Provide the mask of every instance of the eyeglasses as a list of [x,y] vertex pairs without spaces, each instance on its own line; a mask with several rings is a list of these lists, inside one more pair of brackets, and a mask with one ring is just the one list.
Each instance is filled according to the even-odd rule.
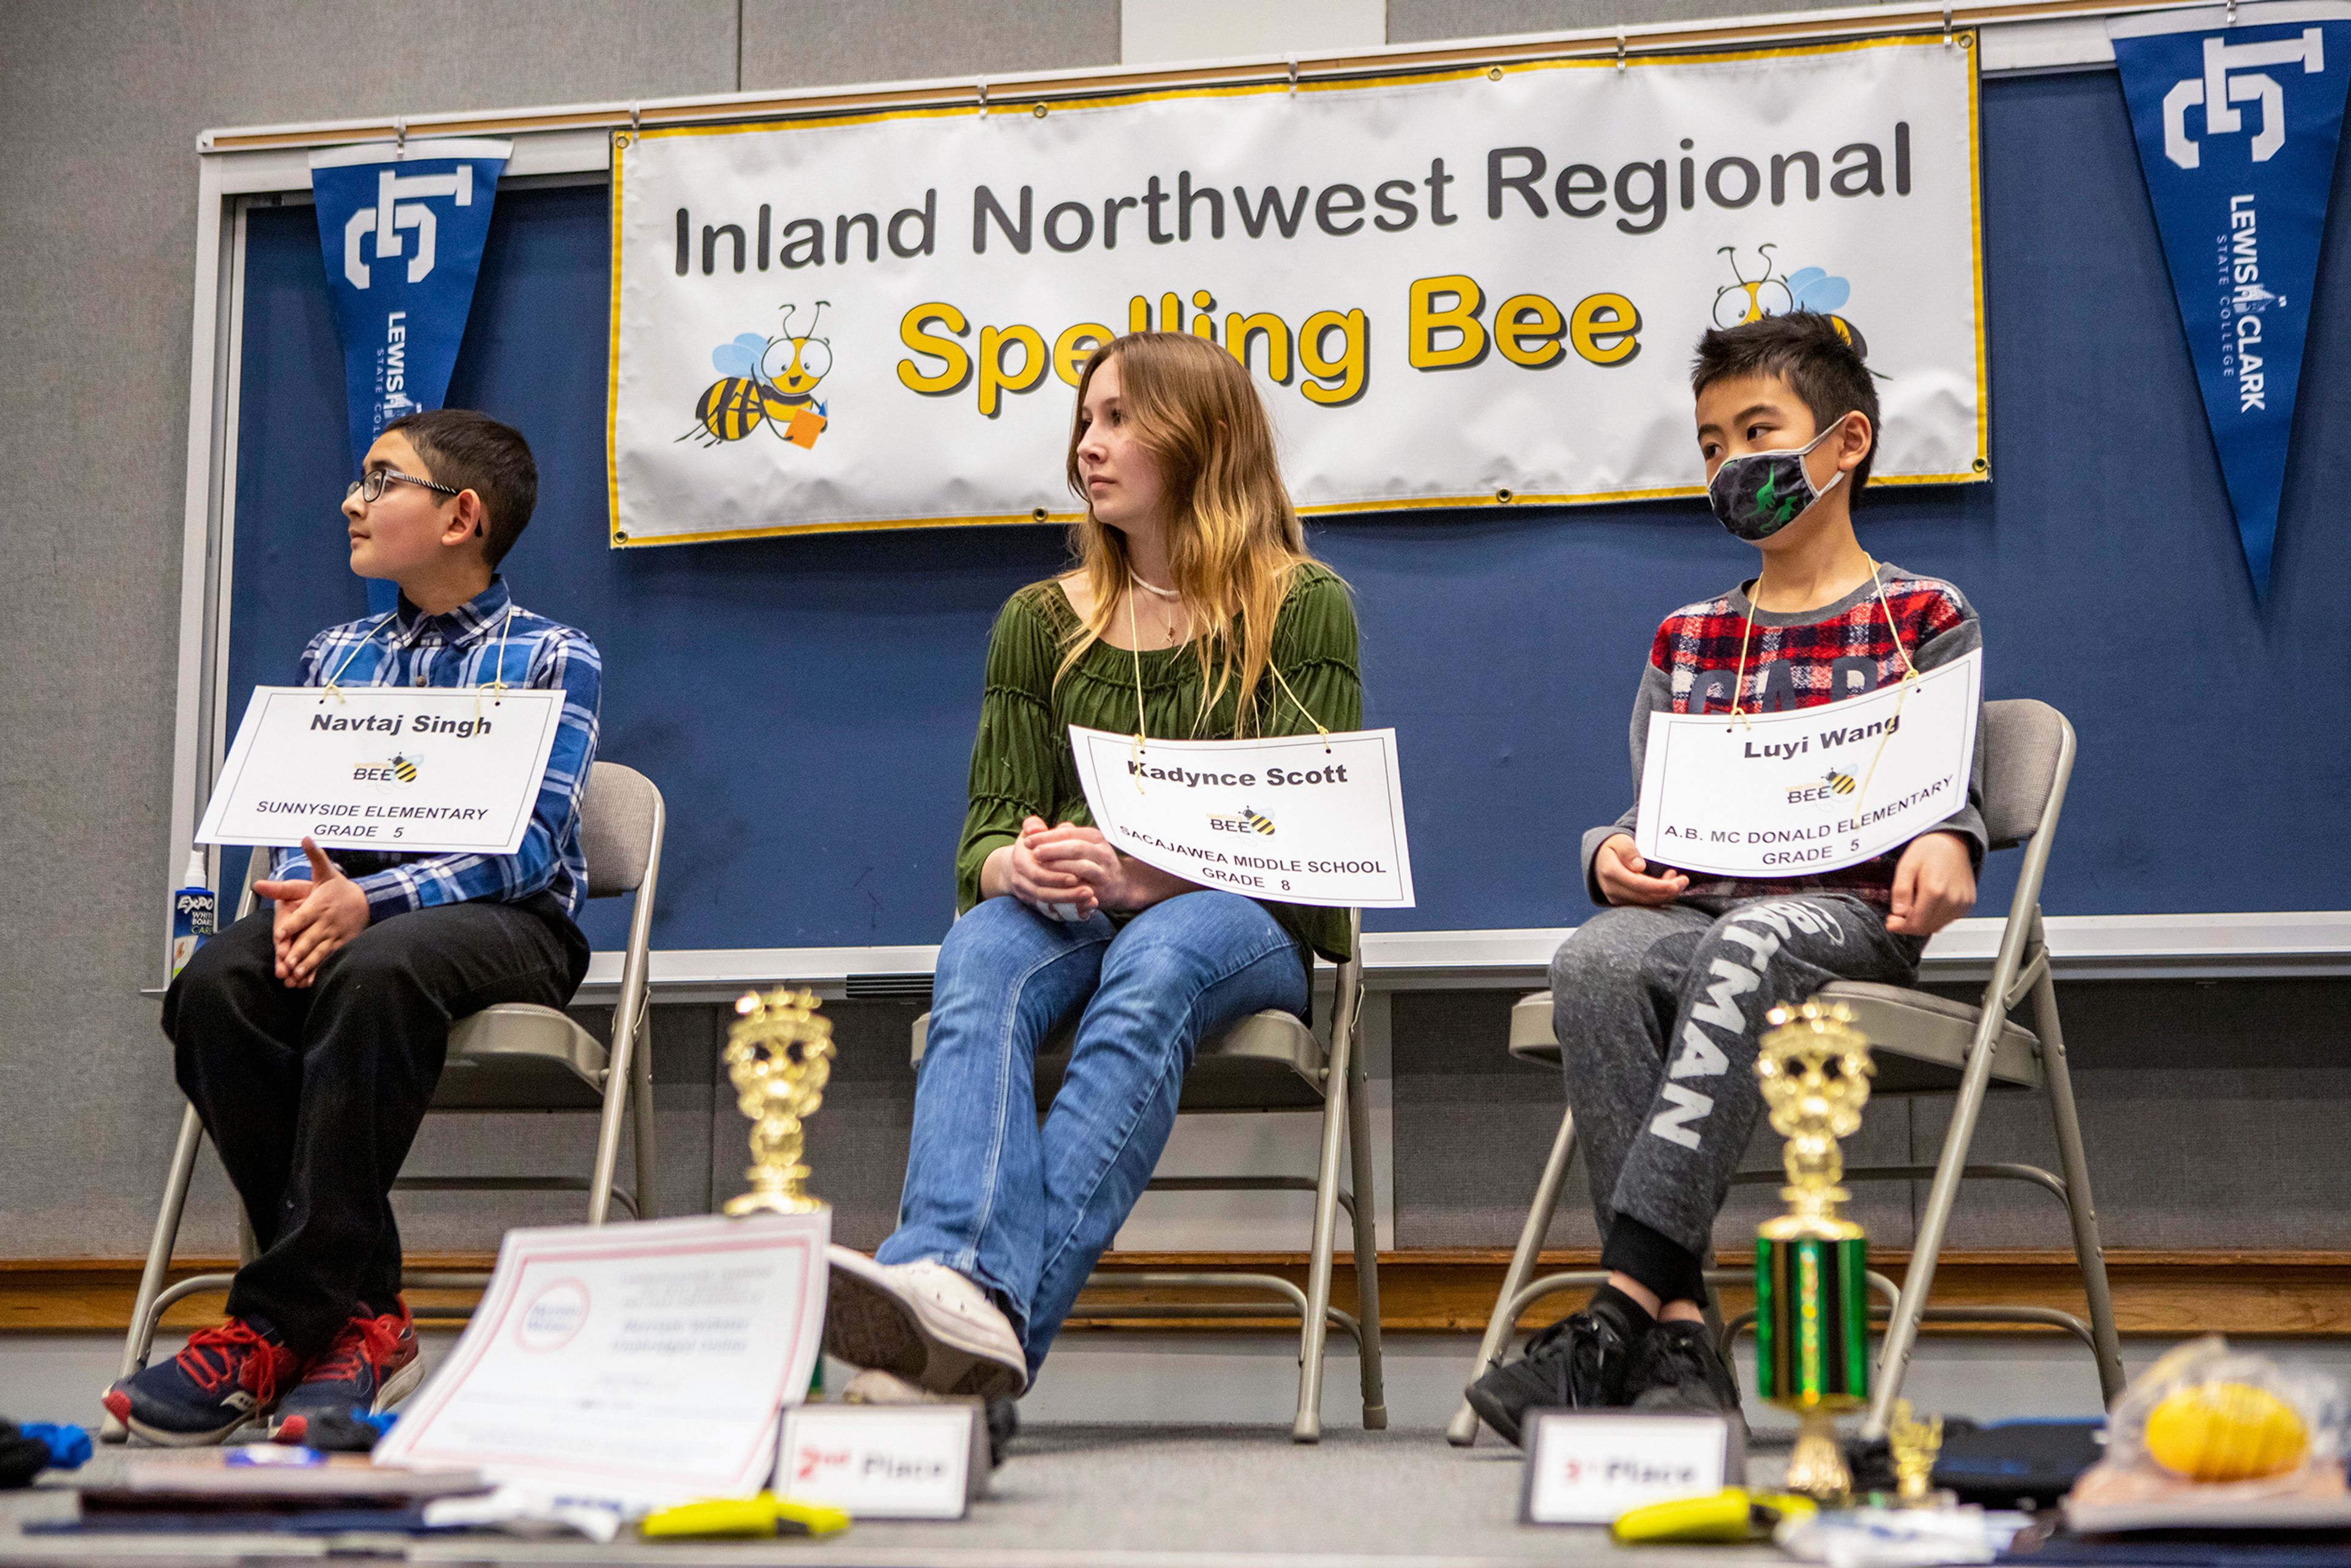
[[455,497],[462,493],[461,489],[386,468],[370,470],[361,479],[353,481],[347,487],[345,500],[358,495],[370,504],[380,500],[390,485],[395,482],[417,486],[445,496]]

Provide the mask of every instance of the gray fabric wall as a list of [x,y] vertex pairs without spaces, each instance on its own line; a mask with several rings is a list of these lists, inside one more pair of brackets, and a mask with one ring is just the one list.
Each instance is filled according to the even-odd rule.
[[[194,136],[207,127],[726,91],[768,87],[1116,63],[1119,0],[1029,0],[996,6],[946,0],[12,0],[0,19],[0,1257],[126,1256],[141,1252],[179,1108],[152,1000],[137,994],[160,980],[162,899],[181,868],[166,863],[197,188]],[[673,1055],[693,1062],[677,1095],[708,1095],[708,1017],[661,1024],[664,1106]],[[453,1218],[469,1200],[441,1197],[415,1206],[419,1245],[461,1245],[476,1228]],[[429,1133],[417,1158],[496,1145],[507,1138],[465,1124]],[[225,1207],[208,1185],[191,1241],[230,1246]],[[696,1182],[707,1182],[707,1113],[684,1118],[698,1127]],[[569,1146],[579,1133],[552,1127],[518,1134]]]
[[[123,1257],[141,1252],[179,1106],[155,1019],[162,897],[179,868],[165,864],[199,129],[214,126],[1114,63],[1120,0],[14,0],[0,16],[0,1258]],[[2351,982],[2260,986],[2067,987],[2084,1110],[2114,1245],[2351,1246],[2338,1113],[2351,1080],[2335,1030]],[[1502,1055],[1504,993],[1400,997],[1395,1013],[1397,1241],[1407,1246],[1509,1245],[1559,1112],[1556,1086]],[[893,1214],[912,1096],[904,1039],[912,1006],[862,1002],[831,1008],[842,1048],[828,1109],[812,1125],[811,1155],[847,1240],[876,1240]],[[695,1211],[737,1189],[745,1148],[716,1061],[726,1015],[712,1008],[661,1008],[654,1018],[665,1211]],[[1720,13],[1742,7],[1709,0],[1389,0],[1393,42]],[[589,1134],[573,1120],[455,1119],[427,1125],[413,1169],[488,1175],[521,1155],[585,1173]],[[486,1247],[503,1223],[569,1219],[574,1199],[403,1197],[409,1240],[417,1249]],[[2064,1232],[2042,1197],[2017,1192],[1964,1210],[1955,1244],[2062,1245]],[[1940,1124],[1931,1108],[1898,1106],[1874,1115],[1856,1155],[1931,1154]],[[186,1240],[192,1250],[233,1248],[226,1193],[207,1160]],[[2045,1150],[2030,1106],[2001,1106],[1987,1120],[1985,1150]],[[1880,1192],[1862,1210],[1889,1245],[1907,1236],[1909,1195]],[[1562,1244],[1589,1239],[1579,1190],[1553,1234]],[[1727,1238],[1769,1201],[1752,1194],[1726,1223]]]

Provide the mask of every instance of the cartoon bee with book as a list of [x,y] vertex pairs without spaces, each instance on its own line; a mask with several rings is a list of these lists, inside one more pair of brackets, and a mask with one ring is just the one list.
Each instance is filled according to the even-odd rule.
[[828,423],[826,406],[814,394],[832,365],[830,340],[814,335],[825,300],[818,300],[805,332],[794,334],[791,324],[797,306],[785,305],[779,335],[742,334],[713,350],[712,361],[722,375],[700,394],[695,408],[695,426],[678,438],[711,446],[743,439],[765,423],[777,438],[810,449]]

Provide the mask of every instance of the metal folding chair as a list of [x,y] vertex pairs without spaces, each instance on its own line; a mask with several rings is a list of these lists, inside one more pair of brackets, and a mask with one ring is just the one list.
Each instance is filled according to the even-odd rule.
[[[650,932],[665,821],[664,799],[650,779],[626,766],[596,761],[580,805],[580,831],[590,898],[636,894],[609,1048],[559,1009],[524,1004],[498,1004],[457,1021],[450,1030],[446,1064],[431,1106],[432,1112],[593,1112],[601,1120],[592,1176],[402,1176],[396,1189],[457,1191],[585,1191],[590,1225],[602,1224],[615,1200],[637,1218],[655,1213],[654,1127],[649,1050],[643,1049],[648,1008]],[[165,1284],[204,1130],[193,1105],[184,1109],[126,1340],[120,1376],[144,1367],[162,1314],[183,1298],[227,1290],[234,1275],[209,1272]],[[489,1276],[476,1271],[409,1270],[402,1282],[407,1288],[479,1288]],[[633,1108],[634,1192],[615,1190],[622,1126]],[[249,915],[267,853],[251,854],[237,915]],[[246,1261],[256,1254],[252,1233],[240,1209],[241,1252]],[[418,1318],[464,1318],[465,1308],[419,1308]],[[110,1415],[104,1436],[118,1442],[127,1435]]]
[[[1865,1433],[1881,1436],[1903,1382],[1921,1321],[2031,1323],[2062,1329],[2082,1340],[2094,1354],[2104,1400],[2110,1404],[2125,1385],[2118,1340],[2038,900],[2075,751],[2075,736],[2063,715],[2046,704],[2028,699],[1987,703],[1983,708],[1984,812],[1993,849],[2023,846],[2023,860],[1990,980],[1974,1006],[1905,988],[1862,982],[1832,982],[1819,995],[1846,1004],[1873,1044],[1877,1069],[1872,1097],[1937,1092],[1956,1093],[1951,1121],[1937,1164],[1845,1167],[1845,1182],[1933,1180],[1901,1287],[1874,1273],[1872,1285],[1892,1302]],[[2066,1207],[2089,1308],[2090,1323],[2053,1308],[1926,1305],[1950,1213],[1962,1178],[2022,1180],[2047,1191]],[[1573,1113],[1563,1117],[1481,1344],[1471,1382],[1502,1360],[1520,1315],[1539,1297],[1604,1275],[1555,1275],[1529,1283],[1576,1144]],[[2027,1164],[1969,1162],[1969,1151],[1986,1094],[1994,1086],[2043,1092],[2049,1102],[2063,1176]],[[1550,991],[1523,998],[1512,1010],[1510,1051],[1522,1061],[1559,1063]],[[1475,1442],[1479,1419],[1465,1400],[1447,1430],[1456,1447]],[[1778,1170],[1740,1173],[1740,1185],[1780,1182]],[[2030,1029],[2009,1016],[2030,998],[2034,1022]],[[1726,1355],[1730,1336],[1752,1319],[1751,1312],[1719,1333]],[[1710,1284],[1742,1282],[1735,1273],[1708,1273]]]
[[[1316,1196],[1307,1289],[1270,1274],[1201,1271],[1095,1272],[1087,1288],[1100,1291],[1204,1288],[1259,1292],[1279,1299],[1271,1312],[1301,1321],[1301,1377],[1292,1438],[1303,1443],[1318,1442],[1324,1348],[1329,1325],[1335,1324],[1357,1343],[1364,1427],[1373,1431],[1386,1427],[1381,1354],[1366,1071],[1358,1038],[1362,998],[1361,915],[1351,912],[1351,956],[1337,967],[1328,1019],[1319,1030],[1287,1012],[1261,1011],[1200,1042],[1181,1090],[1178,1113],[1322,1111],[1322,1133],[1318,1176],[1217,1176],[1154,1178],[1148,1191],[1309,1191]],[[1089,1317],[1135,1319],[1249,1318],[1267,1316],[1269,1306],[1259,1302],[1089,1302]],[[1352,1220],[1359,1315],[1331,1305],[1337,1209],[1344,1207]],[[1040,1113],[1049,1109],[1071,1059],[1074,1024],[1046,1040],[1035,1063],[1036,1103]],[[920,1068],[930,1015],[926,1010],[913,1024],[912,1056]],[[1351,1166],[1348,1187],[1339,1178],[1343,1143]]]

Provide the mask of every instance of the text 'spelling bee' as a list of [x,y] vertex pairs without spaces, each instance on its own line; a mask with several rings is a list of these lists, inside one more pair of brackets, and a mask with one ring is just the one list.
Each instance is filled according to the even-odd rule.
[[723,377],[705,390],[695,406],[695,426],[677,439],[696,439],[707,446],[743,439],[765,422],[778,438],[810,449],[827,424],[826,405],[815,400],[815,390],[832,367],[829,340],[812,335],[825,301],[819,300],[806,333],[793,335],[790,324],[796,307],[783,307],[783,333],[772,338],[746,333],[713,350],[712,361]]

